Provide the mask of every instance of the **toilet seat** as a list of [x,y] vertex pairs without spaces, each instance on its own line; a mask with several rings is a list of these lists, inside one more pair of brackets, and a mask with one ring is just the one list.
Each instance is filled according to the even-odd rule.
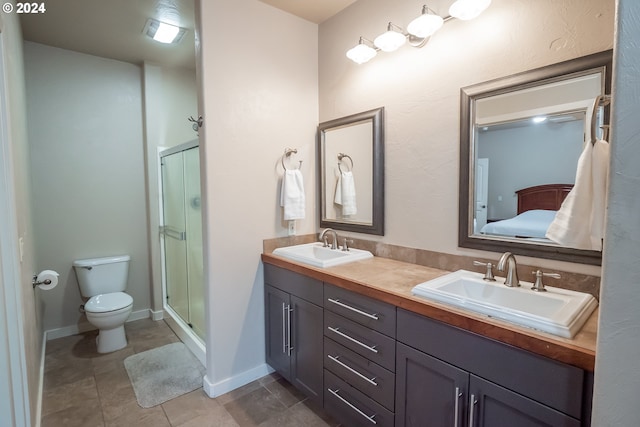
[[84,311],[94,314],[106,314],[129,308],[133,302],[133,298],[129,295],[123,292],[115,292],[96,295],[90,298],[84,306]]

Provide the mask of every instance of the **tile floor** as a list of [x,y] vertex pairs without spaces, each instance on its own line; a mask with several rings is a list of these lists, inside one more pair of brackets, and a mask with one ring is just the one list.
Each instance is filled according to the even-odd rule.
[[269,375],[215,399],[209,399],[201,388],[152,408],[144,409],[138,405],[123,362],[130,355],[178,341],[177,337],[164,321],[153,321],[147,319],[127,323],[125,327],[129,343],[127,347],[116,352],[102,355],[96,352],[95,341],[96,331],[48,341],[46,347],[44,385],[42,409],[42,427],[146,426],[217,427],[247,427],[251,426],[272,427],[336,427],[337,423],[313,405],[277,374]]

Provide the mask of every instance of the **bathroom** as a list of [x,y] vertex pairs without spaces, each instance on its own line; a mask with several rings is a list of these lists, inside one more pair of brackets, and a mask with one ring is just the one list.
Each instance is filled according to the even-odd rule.
[[[384,105],[386,110],[386,229],[384,237],[362,237],[397,245],[452,254],[496,258],[498,254],[457,248],[459,101],[460,87],[613,48],[614,2],[543,2],[517,2],[495,1],[482,19],[468,23],[448,22],[443,31],[421,50],[405,48],[359,67],[344,59],[344,52],[356,43],[360,35],[373,37],[390,20],[406,23],[422,5],[407,1],[400,6],[381,1],[359,2],[319,26],[255,1],[203,2],[197,6],[202,39],[199,110],[206,120],[200,135],[202,143],[204,231],[208,318],[207,346],[216,350],[207,352],[207,382],[214,394],[231,389],[268,372],[264,363],[262,268],[259,261],[263,239],[288,235],[277,205],[280,156],[285,147],[297,147],[307,190],[307,218],[296,223],[296,233],[302,235],[319,231],[315,211],[315,136],[317,123]],[[599,357],[596,378],[596,411],[602,420],[637,416],[634,405],[615,400],[634,384],[630,356],[638,347],[627,326],[614,334],[617,320],[612,316],[627,311],[627,301],[637,301],[637,294],[629,290],[634,272],[633,251],[623,245],[639,232],[633,222],[620,215],[612,226],[621,226],[620,241],[605,253],[603,276],[606,286],[601,308],[613,318],[602,317],[608,340]],[[42,332],[48,329],[35,314],[45,295],[33,295],[29,282],[34,271],[52,267],[35,261],[35,245],[56,245],[42,241],[26,219],[36,215],[22,191],[16,191],[18,226],[16,240],[24,238],[25,257],[18,275],[29,280],[22,280],[25,347],[30,400],[36,401]],[[14,148],[18,190],[23,190],[34,166],[28,166],[26,142]],[[601,275],[600,267],[536,259],[546,269]],[[234,49],[223,49],[213,40],[237,33],[237,25],[250,21],[249,31],[233,39]],[[629,150],[616,157],[620,170],[633,171],[634,147],[620,145],[619,150]],[[156,279],[140,309],[161,310]],[[633,124],[627,119],[614,128],[614,139],[626,134],[633,142]],[[612,197],[636,199],[637,190],[631,185]],[[634,312],[623,314],[628,326],[640,324]],[[632,1],[619,1],[617,6],[631,9],[618,15],[634,14]],[[16,81],[21,81],[19,69],[9,68]],[[27,141],[16,125],[17,139]],[[8,37],[14,24],[7,20]],[[634,49],[623,43],[619,49]],[[615,108],[623,108],[619,97]],[[432,9],[445,10],[434,3]],[[30,126],[26,117],[22,127]]]

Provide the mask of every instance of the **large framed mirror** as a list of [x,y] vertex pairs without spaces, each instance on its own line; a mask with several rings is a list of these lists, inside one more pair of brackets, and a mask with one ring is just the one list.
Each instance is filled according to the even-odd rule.
[[320,227],[379,235],[384,235],[384,107],[321,123],[318,127],[319,203]]
[[[610,94],[611,84],[612,51],[606,51],[461,89],[460,179],[459,208],[459,246],[498,252],[510,251],[522,255],[596,265],[601,265],[601,252],[564,247],[546,238],[545,233],[557,210],[575,182],[577,161],[585,145],[591,141],[591,121],[596,120],[601,126],[596,126],[600,133],[609,115],[600,108],[594,108],[594,101],[598,95]],[[510,228],[517,221],[516,229]]]

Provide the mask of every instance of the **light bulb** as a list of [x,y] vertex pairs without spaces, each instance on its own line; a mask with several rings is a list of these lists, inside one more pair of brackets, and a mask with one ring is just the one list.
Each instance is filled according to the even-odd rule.
[[375,38],[374,41],[375,46],[382,50],[386,52],[391,52],[396,50],[402,46],[406,41],[405,35],[399,32],[389,29],[389,30]]
[[162,43],[168,44],[173,42],[179,34],[180,28],[176,26],[162,22],[160,22],[157,30],[153,38],[155,40]]
[[371,59],[376,56],[377,53],[376,50],[366,44],[360,43],[348,51],[347,50],[346,56],[353,61],[359,64],[367,62]]
[[449,14],[455,18],[462,20],[470,20],[475,18],[481,14],[484,10],[488,8],[491,3],[491,0],[458,0],[452,4],[449,10]]
[[441,28],[444,22],[443,18],[435,14],[431,14],[427,12],[416,18],[408,25],[407,30],[409,33],[417,37],[424,38],[430,37],[433,34],[439,29]]

